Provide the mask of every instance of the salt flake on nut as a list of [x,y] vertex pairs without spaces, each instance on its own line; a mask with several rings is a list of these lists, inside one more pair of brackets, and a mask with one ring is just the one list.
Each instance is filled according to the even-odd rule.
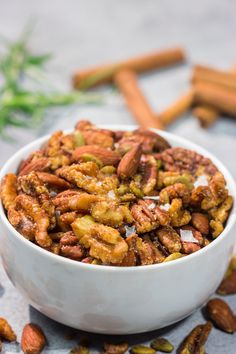
[[199,243],[199,241],[193,236],[193,232],[190,230],[186,230],[180,229],[180,236],[182,241],[185,242]]
[[148,201],[148,199],[156,201],[159,201],[160,197],[158,196],[144,196],[143,199],[147,199]]
[[116,199],[116,198],[115,194],[113,190],[110,190],[107,194],[108,198],[112,199]]
[[206,176],[204,175],[202,175],[198,177],[194,183],[194,187],[196,188],[200,186],[208,186],[208,180]]
[[156,204],[154,203],[152,203],[150,204],[146,207],[150,210],[154,209],[156,206]]
[[170,209],[171,205],[169,203],[165,203],[167,204],[160,205],[160,209],[167,211]]
[[125,226],[126,235],[124,236],[128,237],[128,236],[136,233],[136,229],[134,225],[130,226],[126,225]]

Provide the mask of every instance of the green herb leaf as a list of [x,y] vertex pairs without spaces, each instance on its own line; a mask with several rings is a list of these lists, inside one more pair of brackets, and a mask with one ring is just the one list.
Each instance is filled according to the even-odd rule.
[[26,79],[32,79],[36,82],[40,81],[40,78],[45,81],[45,75],[43,67],[51,57],[51,54],[35,55],[29,51],[27,44],[32,31],[32,25],[29,24],[19,39],[14,42],[9,41],[4,37],[0,37],[0,41],[5,45],[5,54],[0,59],[0,75],[3,79],[3,84],[0,88],[0,137],[9,140],[9,136],[5,131],[7,127],[24,128],[36,128],[42,121],[47,109],[51,107],[74,104],[97,103],[101,102],[101,96],[95,94],[76,91],[77,92],[62,93],[55,91],[47,93],[26,89],[24,84]]

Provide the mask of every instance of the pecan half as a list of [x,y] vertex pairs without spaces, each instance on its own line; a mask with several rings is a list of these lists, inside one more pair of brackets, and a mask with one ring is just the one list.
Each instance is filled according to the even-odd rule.
[[139,203],[133,205],[131,208],[131,213],[133,218],[135,222],[135,226],[138,233],[145,233],[150,231],[153,230],[159,226],[159,221],[155,217],[151,211],[146,204],[141,201],[137,202]]
[[206,173],[212,176],[217,172],[217,169],[210,159],[206,158],[199,154],[193,151],[179,147],[173,147],[162,152],[159,156],[161,160],[166,171],[189,172],[194,175],[200,167],[202,171],[202,174]]
[[116,227],[120,226],[125,222],[129,224],[133,222],[133,219],[131,213],[129,209],[126,205],[119,205],[114,201],[100,201],[96,202],[93,202],[91,206],[91,214],[95,221],[102,223],[109,226]]
[[128,236],[125,241],[126,242],[128,246],[128,250],[121,263],[117,265],[122,266],[136,266],[137,264],[137,260],[138,254],[137,247],[138,237],[136,234],[132,234]]
[[57,169],[57,174],[61,177],[65,179],[73,184],[89,193],[94,194],[105,194],[112,190],[116,190],[118,183],[118,179],[116,175],[109,176],[103,175],[98,174],[98,170],[97,165],[93,162],[88,162],[64,167],[58,170]]
[[119,152],[123,155],[128,151],[134,146],[137,144],[141,144],[143,153],[148,154],[154,152],[161,152],[170,147],[169,143],[163,138],[161,136],[150,130],[143,129],[139,129],[133,132],[125,132],[119,140],[117,146]]
[[90,129],[91,130],[87,129],[89,130],[84,130],[82,133],[86,145],[94,145],[99,146],[105,148],[113,148],[114,143],[113,138],[113,137],[104,132]]
[[150,158],[145,159],[145,161],[141,161],[142,181],[141,180],[142,190],[145,195],[151,194],[150,193],[155,189],[157,182],[158,170],[156,160],[152,157],[148,157]]
[[224,229],[223,225],[220,221],[216,220],[211,220],[210,223],[211,234],[213,238],[215,238],[219,236],[223,231]]
[[201,354],[205,353],[204,346],[207,340],[209,335],[212,328],[212,326],[211,322],[207,322],[206,324],[196,326],[189,334],[185,339],[181,345],[178,351],[179,354]]
[[16,228],[16,230],[29,240],[34,241],[35,235],[35,230],[36,230],[34,222],[28,217],[24,211],[18,211],[13,208],[10,208],[7,213],[9,222]]
[[185,225],[186,225],[190,222],[191,218],[191,215],[189,211],[184,209],[183,210],[183,205],[182,200],[178,198],[174,198],[172,201],[170,206],[168,212],[170,216],[171,220],[170,224],[174,227],[179,227]]
[[161,190],[159,195],[160,197],[160,203],[164,204],[166,203],[170,203],[171,200],[175,198],[181,198],[183,202],[183,204],[188,204],[190,196],[190,193],[188,188],[184,184],[180,183],[176,183],[172,185],[166,187]]
[[92,218],[88,216],[83,217],[79,218],[72,224],[72,228],[75,234],[78,236],[80,244],[89,250],[89,254],[93,257],[99,259],[104,263],[120,263],[125,256],[128,250],[128,246],[125,241],[117,230],[108,226],[96,223]]
[[33,198],[29,196],[25,195],[21,194],[23,195],[18,195],[16,199],[16,208],[22,209],[36,224],[35,239],[36,241],[40,246],[45,248],[50,247],[52,241],[49,236],[47,231],[49,227],[50,221],[49,223],[49,218],[44,209],[42,209],[36,199]]
[[153,264],[158,263],[160,263],[166,258],[156,245],[147,234],[143,238],[143,242],[142,246],[138,247],[138,249],[141,265]]
[[228,216],[233,204],[233,198],[230,196],[228,196],[219,206],[209,210],[209,213],[212,218],[224,224],[228,217]]
[[59,210],[62,212],[73,211],[89,211],[93,203],[97,202],[102,199],[99,196],[81,192],[74,192],[76,193],[71,193],[71,195],[60,195],[56,196],[53,200],[53,203],[57,208]]
[[15,201],[15,199],[17,195],[17,178],[15,174],[11,173],[8,173],[3,179],[1,183],[1,188],[0,190],[2,202],[5,209],[7,210],[11,207],[14,207]]
[[26,175],[18,177],[18,188],[28,195],[33,197],[36,198],[42,208],[43,209],[44,209],[47,214],[49,218],[50,224],[50,229],[53,229],[55,227],[56,221],[54,214],[55,213],[55,209],[50,197],[49,192],[47,188],[42,181],[38,177],[36,172],[32,172]]
[[170,253],[180,252],[182,245],[181,240],[178,234],[173,228],[169,226],[165,226],[158,230],[157,230],[156,234],[158,237],[158,238],[160,241],[168,251]]
[[128,348],[129,347],[127,343],[122,343],[114,344],[105,342],[104,345],[104,352],[107,354],[125,354],[123,353],[127,352]]
[[163,137],[156,133],[151,130],[147,129],[139,128],[134,133],[145,138],[143,143],[144,147],[146,142],[146,144],[149,143],[149,145],[152,141],[153,145],[153,151],[156,152],[161,152],[171,147],[167,140],[163,138]]

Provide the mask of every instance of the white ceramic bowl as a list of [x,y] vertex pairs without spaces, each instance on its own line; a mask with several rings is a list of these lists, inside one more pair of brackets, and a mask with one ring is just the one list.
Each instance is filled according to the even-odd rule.
[[[25,296],[30,304],[44,314],[53,319],[69,326],[92,332],[112,334],[128,334],[148,331],[163,327],[180,320],[187,316],[205,302],[218,286],[223,276],[232,253],[235,240],[233,229],[236,217],[235,206],[232,211],[224,231],[217,239],[208,246],[193,254],[178,260],[161,264],[138,267],[125,267],[99,266],[80,263],[51,253],[30,242],[20,235],[7,220],[2,206],[0,206],[1,234],[0,245],[4,267],[9,277],[18,290]],[[184,139],[169,133],[157,131],[174,146],[180,146],[191,149],[210,158],[225,176],[231,194],[236,200],[236,187],[232,177],[224,165],[211,154],[200,147]],[[16,153],[4,166],[1,171],[0,178],[9,172],[15,172],[20,160],[26,157],[33,151],[39,148],[49,137],[45,136],[28,145]],[[106,128],[129,130],[135,129],[135,126],[106,126]]]

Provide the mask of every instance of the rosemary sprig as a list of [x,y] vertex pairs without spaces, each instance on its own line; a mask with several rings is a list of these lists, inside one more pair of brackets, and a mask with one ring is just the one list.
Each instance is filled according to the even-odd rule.
[[31,30],[27,29],[17,41],[11,42],[1,37],[0,41],[5,48],[4,55],[0,56],[0,75],[3,80],[3,84],[0,88],[0,135],[3,139],[7,137],[6,130],[7,127],[18,127],[31,128],[37,126],[42,120],[48,108],[56,106],[60,106],[74,104],[97,103],[101,102],[101,96],[93,93],[75,91],[67,93],[63,93],[56,91],[45,92],[37,90],[31,90],[27,89],[25,84],[29,79],[34,82],[40,77],[45,78],[44,66],[51,57],[49,54],[39,55],[33,55],[28,48],[28,41]]

